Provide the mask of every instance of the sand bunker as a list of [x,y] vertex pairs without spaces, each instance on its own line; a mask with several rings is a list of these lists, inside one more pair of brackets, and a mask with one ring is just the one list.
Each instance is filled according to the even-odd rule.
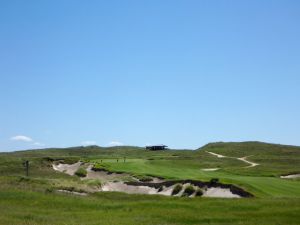
[[242,158],[234,157],[232,157],[226,156],[212,152],[206,151],[206,152],[219,158],[231,158],[239,160],[244,162],[248,164],[250,164],[250,165],[245,167],[245,168],[249,168],[254,167],[259,165],[260,164],[256,163],[246,160],[248,159],[246,158],[251,156],[240,157]]
[[138,181],[137,179],[133,177],[128,174],[122,173],[117,173],[109,172],[102,170],[104,171],[96,171],[92,170],[93,166],[94,165],[89,165],[87,169],[87,176],[84,178],[81,179],[97,179],[103,181],[101,182],[115,181],[127,179],[129,179],[133,180]]
[[[161,190],[158,188],[151,187],[147,186],[135,186],[126,184],[122,182],[108,182],[102,187],[102,191],[107,192],[122,192],[130,194],[140,194],[157,195],[172,196],[172,192],[174,188],[177,185],[168,186],[170,187],[165,187]],[[232,193],[229,188],[211,187],[209,188],[205,188],[203,191],[203,197],[207,197],[228,198],[241,198],[241,196]],[[191,183],[186,183],[185,185],[184,183],[182,190],[177,194],[173,196],[175,196],[179,197],[183,196],[185,187],[192,185],[196,191],[197,187],[190,184]],[[195,193],[189,196],[190,197],[195,197]]]
[[226,198],[240,198],[242,197],[236,194],[233,194],[229,189],[225,189],[216,187],[210,187],[212,188],[208,188],[203,194],[203,197],[209,197]]
[[[182,190],[174,196],[178,196],[179,197],[184,195],[184,189],[188,186],[192,186],[196,190],[188,197],[195,197],[196,193],[198,189],[202,190],[204,197],[234,198],[247,197],[251,197],[252,195],[235,186],[226,184],[215,183],[196,181],[189,180],[179,181],[166,181],[162,179],[158,178],[151,178],[148,182],[143,182],[134,177],[129,174],[123,173],[116,173],[107,171],[103,169],[99,170],[93,170],[93,165],[87,165],[87,177],[81,178],[82,180],[89,179],[96,179],[100,180],[103,185],[101,187],[98,191],[111,192],[122,192],[130,194],[140,194],[172,196],[173,188],[178,184],[182,184]],[[79,162],[71,165],[61,163],[57,164],[53,164],[53,169],[57,171],[63,172],[73,176],[78,169],[83,163]],[[59,190],[57,191],[62,192],[80,195],[86,195],[86,193],[82,193],[65,190]],[[220,168],[208,168],[202,170],[209,171],[214,171]]]
[[82,164],[81,162],[78,162],[74,164],[64,164],[60,163],[56,165],[57,164],[53,164],[52,166],[54,170],[61,172],[63,172],[72,176],[75,174],[75,173],[79,168]]
[[156,194],[160,195],[171,196],[172,192],[174,187],[173,186],[165,188],[161,191],[157,188],[146,186],[137,186],[129,185],[123,182],[117,182],[111,183],[113,182],[108,182],[102,187],[102,191],[109,192],[122,192],[130,194],[147,194],[152,195]]
[[207,169],[202,169],[202,171],[209,171],[207,172],[212,171],[216,171],[220,169],[221,168],[205,168]]
[[280,178],[287,179],[293,179],[300,178],[300,174],[289,174],[291,175],[286,175],[280,176]]

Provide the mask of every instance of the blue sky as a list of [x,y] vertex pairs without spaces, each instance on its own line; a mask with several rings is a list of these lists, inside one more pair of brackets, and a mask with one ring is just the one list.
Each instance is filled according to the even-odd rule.
[[300,41],[300,1],[253,0],[245,1],[191,1],[160,0],[156,1],[0,1],[0,151],[47,147],[62,147],[92,144],[103,146],[123,144],[127,145],[166,144],[173,148],[197,148],[209,142],[220,141],[238,141],[255,140],[285,144],[300,145]]

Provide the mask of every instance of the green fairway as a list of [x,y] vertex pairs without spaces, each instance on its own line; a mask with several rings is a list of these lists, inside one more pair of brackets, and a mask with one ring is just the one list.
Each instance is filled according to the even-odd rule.
[[226,183],[233,183],[238,184],[251,192],[254,192],[258,196],[299,197],[300,195],[300,181],[286,180],[277,177],[255,176],[244,176],[230,173],[221,169],[217,171],[202,171],[200,166],[193,165],[193,162],[182,160],[146,160],[138,159],[124,163],[108,162],[104,161],[103,165],[108,169],[112,171],[119,171],[143,175],[150,175],[164,177],[171,179],[182,179],[209,180],[212,178],[220,178],[220,180]]

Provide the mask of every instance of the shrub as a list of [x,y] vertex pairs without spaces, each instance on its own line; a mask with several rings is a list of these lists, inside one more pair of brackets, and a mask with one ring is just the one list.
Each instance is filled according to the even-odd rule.
[[210,183],[215,184],[219,182],[219,179],[217,178],[212,178],[210,181]]
[[158,192],[159,192],[163,191],[164,187],[162,186],[160,186],[158,190]]
[[19,182],[28,182],[31,180],[29,179],[31,178],[27,177],[22,176],[21,178],[20,176]]
[[203,195],[203,191],[202,190],[198,188],[196,191],[195,196],[199,196],[199,197]]
[[188,196],[192,195],[195,191],[195,188],[191,185],[190,185],[186,187],[184,191],[183,196]]
[[79,157],[71,157],[69,158],[65,158],[63,161],[63,163],[68,164],[73,164],[78,162],[79,161]]
[[81,167],[75,172],[75,176],[76,175],[80,177],[86,177],[87,175],[87,173],[86,169],[85,169]]
[[150,182],[154,180],[151,178],[152,177],[142,175],[134,175],[132,176],[136,178],[141,182]]
[[52,187],[48,187],[47,189],[46,187],[45,193],[53,193],[54,192],[54,188]]
[[173,188],[172,195],[175,195],[179,193],[182,189],[182,185],[180,184],[178,184]]
[[100,188],[101,186],[102,185],[100,180],[92,179],[91,180],[87,180],[86,182],[88,186],[93,187]]
[[153,181],[153,179],[148,177],[145,177],[138,180],[141,182],[149,182]]

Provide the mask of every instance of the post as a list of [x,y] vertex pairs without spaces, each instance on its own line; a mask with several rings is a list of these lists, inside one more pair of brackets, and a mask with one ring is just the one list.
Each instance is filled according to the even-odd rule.
[[25,168],[26,175],[28,178],[29,174],[29,162],[27,159],[23,164]]

